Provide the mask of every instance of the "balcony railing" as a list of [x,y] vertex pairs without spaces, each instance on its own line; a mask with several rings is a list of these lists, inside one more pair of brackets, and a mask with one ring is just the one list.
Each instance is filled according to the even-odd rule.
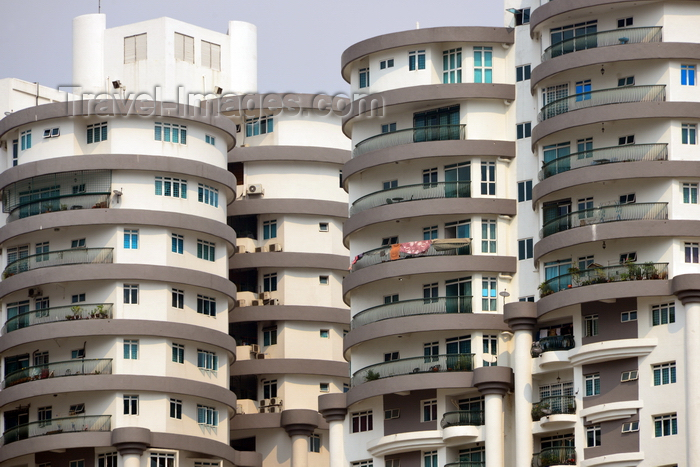
[[376,192],[364,196],[356,200],[350,207],[350,216],[368,209],[384,205],[396,203],[429,199],[452,198],[469,198],[471,195],[471,181],[455,181],[453,182],[444,182],[413,184]]
[[576,465],[576,454],[575,447],[568,446],[564,447],[556,447],[544,449],[540,452],[533,455],[532,463],[532,467],[545,467],[559,465]]
[[98,208],[109,208],[110,204],[110,192],[105,193],[85,193],[44,198],[30,203],[20,205],[11,211],[8,217],[8,222],[27,217],[52,212],[83,209]]
[[24,439],[53,434],[79,432],[102,432],[111,430],[111,415],[102,415],[98,416],[80,415],[33,422],[16,426],[4,432],[0,446]]
[[384,262],[421,257],[453,255],[470,255],[471,251],[470,246],[471,240],[466,238],[464,239],[451,239],[418,241],[398,244],[398,246],[393,246],[389,245],[365,252],[357,256],[352,263],[351,270],[355,271]]
[[545,223],[539,237],[543,238],[556,233],[583,226],[612,222],[639,220],[664,220],[668,219],[668,203],[632,203],[628,204],[617,204],[576,211],[553,219]]
[[30,326],[68,320],[97,319],[111,319],[113,304],[109,303],[102,304],[85,304],[41,309],[25,312],[8,319],[2,329],[3,334]]
[[573,335],[560,335],[556,336],[550,336],[544,337],[532,344],[531,355],[533,357],[538,357],[541,353],[549,351],[559,351],[571,349],[575,347],[575,340]]
[[570,273],[561,275],[548,280],[540,285],[540,293],[541,297],[570,288],[602,283],[641,280],[664,280],[668,278],[668,263],[658,263],[648,262],[641,264],[634,263],[605,267],[597,267],[580,271],[572,269]]
[[576,414],[576,405],[575,396],[571,395],[560,395],[558,396],[554,396],[542,398],[540,402],[533,404],[532,411],[532,421],[539,421],[542,417],[557,414]]
[[464,411],[457,411],[447,412],[444,414],[440,423],[442,429],[453,426],[481,426],[485,424],[484,419],[484,410]]
[[380,363],[366,367],[356,372],[352,378],[352,386],[356,386],[365,382],[395,376],[424,373],[460,371],[473,371],[473,354],[464,354],[434,355],[409,358]]
[[648,85],[646,86],[629,86],[606,89],[581,93],[558,99],[549,103],[542,108],[538,116],[538,123],[564,113],[582,109],[611,104],[638,102],[665,101],[665,85]]
[[485,461],[459,461],[455,462],[446,464],[445,465],[444,467],[485,467],[486,464]]
[[358,143],[352,153],[352,157],[356,157],[369,152],[400,145],[412,143],[445,140],[461,140],[465,139],[466,131],[465,132],[466,125],[462,124],[455,125],[440,125],[410,128],[387,133],[383,133],[366,139]]
[[354,316],[351,325],[352,329],[371,323],[388,319],[419,315],[434,314],[459,313],[472,313],[472,296],[452,296],[450,297],[437,297],[399,301],[380,305],[362,311]]
[[662,38],[662,27],[641,27],[637,28],[628,28],[597,32],[579,36],[556,43],[546,49],[542,56],[542,62],[561,55],[587,49],[620,45],[631,43],[640,43],[661,42]]
[[31,255],[14,261],[8,264],[3,273],[3,279],[19,273],[41,268],[48,267],[71,264],[112,263],[113,259],[113,248],[78,248],[74,249],[55,251]]
[[644,144],[609,147],[574,153],[569,155],[552,160],[544,164],[542,169],[539,173],[538,179],[541,181],[557,174],[580,168],[611,163],[642,161],[668,160],[668,145],[664,143],[662,144]]
[[52,363],[44,365],[34,366],[21,369],[8,374],[2,382],[3,389],[20,384],[35,380],[59,377],[74,376],[90,374],[112,374],[112,359],[77,359],[74,360]]

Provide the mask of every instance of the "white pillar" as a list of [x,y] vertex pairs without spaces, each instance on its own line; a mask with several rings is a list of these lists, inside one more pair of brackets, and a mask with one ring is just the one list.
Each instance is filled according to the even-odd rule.
[[[88,14],[73,18],[73,80],[71,84],[81,87],[81,93],[94,94],[105,92],[109,92],[109,86],[104,75],[104,36],[106,28],[106,16],[102,14]],[[121,77],[113,77],[118,80]]]
[[686,320],[685,325],[685,409],[686,424],[685,429],[687,459],[684,465],[693,466],[700,465],[700,429],[700,399],[697,395],[697,389],[700,384],[700,367],[697,363],[697,359],[700,354],[700,302],[688,303],[684,303]]
[[123,454],[122,457],[122,463],[123,467],[139,467],[141,466],[140,462],[141,456],[141,454]]
[[532,419],[531,414],[532,392],[532,359],[530,355],[530,351],[532,344],[532,328],[514,331],[513,367],[514,375],[514,414],[515,450],[514,455],[515,467],[530,467],[533,453]]
[[308,435],[299,434],[295,434],[291,436],[292,444],[292,452],[291,467],[308,467]]
[[503,397],[501,394],[487,393],[485,396],[485,449],[486,467],[503,467],[504,463],[504,445],[503,404]]
[[329,445],[330,467],[345,467],[344,456],[344,440],[343,419],[335,420],[329,421]]

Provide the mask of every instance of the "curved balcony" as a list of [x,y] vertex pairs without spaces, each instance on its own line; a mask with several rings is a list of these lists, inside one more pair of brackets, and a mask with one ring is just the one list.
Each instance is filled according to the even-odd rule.
[[405,144],[421,142],[447,140],[464,140],[466,137],[466,124],[458,124],[456,125],[439,125],[409,128],[381,134],[368,138],[358,143],[355,147],[352,154],[353,158],[369,152]]
[[374,322],[390,319],[411,316],[433,314],[462,313],[472,313],[472,296],[453,296],[449,297],[437,297],[399,301],[385,304],[366,309],[354,316],[351,325],[351,330]]
[[556,447],[544,449],[541,452],[533,454],[532,467],[543,467],[563,465],[576,465],[576,454],[575,447],[571,446]]
[[43,365],[29,367],[7,374],[2,383],[2,389],[35,380],[58,377],[75,376],[91,374],[95,375],[112,373],[112,359],[77,359],[68,361],[52,363]]
[[481,426],[485,424],[484,414],[484,410],[468,411],[459,411],[446,412],[443,416],[440,423],[441,428],[445,429],[446,428],[456,426]]
[[581,109],[613,104],[640,102],[665,101],[666,96],[665,91],[665,85],[648,85],[644,86],[629,86],[606,89],[594,91],[589,91],[554,100],[543,107],[538,115],[538,122],[542,122],[561,114]]
[[544,238],[553,234],[571,229],[590,225],[622,221],[647,220],[668,220],[668,203],[632,203],[630,204],[617,204],[582,210],[557,217],[545,223],[540,233],[540,238]]
[[642,264],[632,263],[623,265],[604,267],[597,267],[581,271],[576,268],[571,268],[570,273],[557,276],[548,280],[540,285],[540,296],[543,297],[562,290],[601,283],[629,281],[644,280],[666,280],[668,277],[668,263],[659,263],[647,262]]
[[550,351],[563,351],[571,349],[575,347],[575,340],[573,335],[558,335],[556,336],[550,336],[544,337],[533,343],[531,351],[531,355],[534,359],[542,354],[542,353]]
[[627,44],[640,43],[661,42],[662,38],[662,27],[640,27],[638,28],[628,28],[597,32],[579,36],[559,42],[545,49],[541,61],[543,62],[561,55],[587,49]]
[[24,439],[53,434],[79,432],[90,432],[111,431],[111,415],[92,416],[82,415],[32,422],[16,426],[4,432],[0,442],[0,446]]
[[396,376],[424,373],[462,371],[460,372],[473,371],[473,360],[474,354],[460,354],[438,355],[416,357],[385,362],[366,367],[356,372],[352,377],[351,382],[352,386],[356,386],[363,383],[379,379]]
[[429,199],[452,198],[471,198],[471,181],[455,181],[453,182],[423,183],[403,186],[371,193],[356,200],[350,207],[350,216],[365,210],[384,205],[396,203]]
[[538,179],[541,181],[557,174],[580,168],[611,163],[643,161],[659,161],[668,159],[668,143],[660,144],[643,144],[623,146],[615,146],[574,153],[569,155],[552,160],[544,164],[542,169],[538,175]]
[[545,397],[540,402],[532,404],[532,421],[539,421],[542,417],[557,414],[576,414],[576,405],[575,396],[571,395],[561,395],[557,396]]
[[5,279],[16,274],[40,268],[63,265],[76,264],[113,263],[113,252],[114,248],[77,248],[73,249],[48,252],[28,256],[14,261],[8,264],[3,273],[1,278]]
[[457,462],[449,463],[444,466],[445,467],[485,467],[486,464],[485,461],[459,461]]
[[97,319],[111,319],[112,315],[113,304],[109,303],[102,304],[86,304],[49,308],[29,311],[15,316],[7,320],[1,331],[3,334],[30,326],[68,320]]
[[410,242],[384,246],[373,250],[370,250],[359,255],[353,260],[351,267],[351,271],[356,271],[366,267],[389,261],[401,260],[419,257],[437,256],[458,255],[471,255],[471,250],[470,245],[471,239],[463,238],[465,239],[441,239]]
[[42,198],[41,200],[21,205],[12,210],[7,218],[7,223],[23,218],[41,214],[60,211],[84,209],[97,208],[110,208],[110,197],[111,193],[84,193],[73,195],[60,196],[47,198]]

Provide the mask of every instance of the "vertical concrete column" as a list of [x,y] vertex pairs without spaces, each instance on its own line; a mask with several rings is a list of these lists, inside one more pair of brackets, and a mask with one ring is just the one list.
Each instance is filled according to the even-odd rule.
[[290,437],[292,442],[292,452],[291,467],[308,467],[308,439],[313,433],[318,426],[319,413],[313,410],[305,409],[292,409],[283,411],[281,417],[281,425]]
[[291,467],[308,467],[308,438],[313,433],[312,429],[311,432],[307,434],[303,434],[303,433],[291,435],[292,445],[292,450]]
[[122,454],[122,465],[125,467],[140,467],[140,461],[142,454]]
[[473,384],[485,397],[485,447],[486,467],[504,467],[504,429],[503,396],[512,388],[513,374],[512,369],[507,367],[482,367],[474,370]]
[[118,452],[122,459],[122,463],[123,467],[140,467],[141,463],[141,458],[144,451],[150,447],[151,443],[151,431],[145,428],[135,427],[123,427],[112,430],[111,440],[112,445],[116,447]]
[[346,401],[346,393],[340,393],[338,394],[326,394],[319,396],[319,411],[329,424],[329,452],[330,460],[329,467],[345,467],[344,442],[344,420],[347,414]]
[[533,444],[531,410],[533,400],[532,375],[532,358],[530,354],[533,340],[533,332],[536,321],[536,304],[532,302],[514,302],[505,305],[504,318],[514,333],[512,356],[514,379],[514,424],[515,432],[514,467],[530,467],[533,453]]

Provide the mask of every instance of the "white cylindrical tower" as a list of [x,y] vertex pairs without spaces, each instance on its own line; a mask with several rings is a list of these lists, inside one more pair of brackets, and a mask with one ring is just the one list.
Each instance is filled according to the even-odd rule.
[[84,94],[91,94],[105,91],[106,85],[104,74],[104,34],[106,27],[106,16],[102,14],[89,14],[74,18],[73,23],[73,84],[80,87],[80,92]]
[[239,21],[230,21],[229,24],[228,34],[230,38],[230,45],[229,50],[231,63],[229,89],[225,90],[238,95],[257,93],[257,27],[250,23]]

